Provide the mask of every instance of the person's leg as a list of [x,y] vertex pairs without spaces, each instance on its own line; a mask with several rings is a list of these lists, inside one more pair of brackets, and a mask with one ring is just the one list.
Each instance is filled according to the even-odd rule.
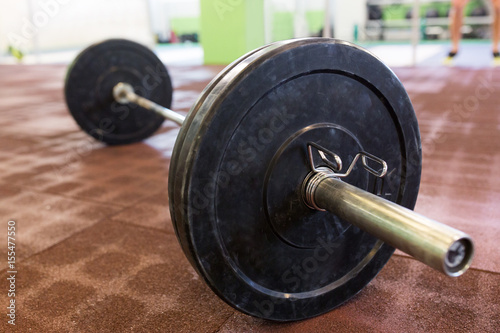
[[494,12],[494,20],[492,26],[492,39],[493,53],[495,57],[500,57],[499,51],[500,29],[500,0],[492,0],[493,4]]
[[452,45],[452,48],[450,52],[450,56],[454,56],[458,52],[459,44],[460,40],[462,36],[461,30],[463,22],[463,14],[464,8],[468,0],[452,0],[452,6],[450,12],[450,29]]

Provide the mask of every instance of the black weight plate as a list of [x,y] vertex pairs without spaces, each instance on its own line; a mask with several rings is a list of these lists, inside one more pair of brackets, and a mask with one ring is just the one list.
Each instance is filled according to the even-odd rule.
[[203,105],[207,98],[211,98],[212,94],[212,89],[224,78],[227,73],[252,54],[266,47],[265,45],[244,55],[233,62],[222,70],[205,88],[202,92],[186,117],[177,137],[175,146],[178,147],[173,151],[169,168],[171,177],[169,177],[169,192],[174,186],[174,182],[181,180],[176,177],[177,173],[176,169],[178,164],[177,161],[179,160],[178,155],[182,148],[185,138],[188,129],[195,118],[202,105]]
[[65,82],[65,92],[66,102],[73,117],[82,129],[95,138],[108,144],[126,144],[140,141],[150,136],[160,127],[164,120],[162,116],[150,111],[132,104],[123,105],[115,102],[112,93],[113,87],[120,82],[130,83],[137,94],[168,108],[171,106],[173,90],[169,74],[164,65],[152,51],[144,46],[131,41],[120,39],[111,39],[91,46],[81,52],[69,68]]
[[351,44],[334,40],[312,38],[273,44],[248,56],[207,89],[210,93],[192,112],[192,121],[181,129],[183,141],[177,141],[174,150],[176,169],[169,174],[169,193],[172,219],[184,251],[195,268],[215,292],[230,305],[250,315],[280,321],[299,320],[323,313],[341,304],[357,293],[376,275],[389,259],[395,250],[330,213],[311,210],[302,201],[300,187],[310,171],[306,150],[307,142],[314,142],[340,155],[346,166],[361,149],[385,160],[389,166],[388,176],[379,180],[358,166],[346,181],[411,209],[415,204],[420,180],[421,148],[417,121],[410,101],[402,85],[393,73],[370,53]]

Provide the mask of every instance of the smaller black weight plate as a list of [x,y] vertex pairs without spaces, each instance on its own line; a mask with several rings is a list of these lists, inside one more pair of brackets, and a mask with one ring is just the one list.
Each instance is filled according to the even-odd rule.
[[169,74],[165,66],[151,50],[140,44],[131,41],[120,39],[110,39],[91,46],[82,51],[70,66],[65,81],[65,96],[68,107],[72,115],[80,127],[86,132],[98,140],[110,144],[126,144],[140,141],[150,136],[160,127],[164,120],[162,116],[150,111],[132,104],[123,105],[116,102],[113,97],[112,90],[115,85],[120,82],[130,83],[137,94],[168,108],[171,106],[173,90]]
[[190,114],[192,121],[182,128],[183,140],[176,142],[174,152],[176,167],[170,170],[169,191],[172,220],[183,249],[191,263],[214,291],[230,305],[250,315],[280,321],[299,320],[323,313],[343,303],[362,289],[380,270],[395,250],[329,213],[311,210],[302,202],[300,189],[310,170],[307,159],[307,142],[314,142],[340,155],[346,166],[361,149],[384,159],[389,165],[388,176],[381,181],[360,167],[355,169],[345,181],[409,208],[415,205],[420,179],[421,151],[418,127],[411,103],[402,85],[392,72],[370,53],[351,44],[327,39],[302,39],[273,44],[248,56],[208,87],[209,93]]

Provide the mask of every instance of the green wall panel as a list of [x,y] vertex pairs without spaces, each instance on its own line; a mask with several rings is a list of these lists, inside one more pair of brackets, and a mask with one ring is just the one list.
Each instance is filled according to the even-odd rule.
[[175,18],[172,18],[170,22],[172,30],[178,35],[185,34],[199,33],[200,31],[200,18],[198,17],[179,17]]
[[204,50],[204,62],[207,64],[228,64],[244,54],[264,44],[265,39],[264,34],[264,23],[263,0],[254,0],[250,1],[236,0],[201,0],[201,27],[200,40]]

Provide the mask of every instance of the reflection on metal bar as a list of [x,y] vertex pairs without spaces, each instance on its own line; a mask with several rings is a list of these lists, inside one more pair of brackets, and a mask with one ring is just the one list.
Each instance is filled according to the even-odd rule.
[[306,178],[304,187],[304,197],[309,207],[321,210],[326,210],[388,244],[414,257],[425,264],[449,276],[458,276],[464,273],[470,266],[474,251],[473,242],[467,234],[453,228],[420,215],[408,209],[349,184],[337,178],[331,170],[325,167],[318,172],[314,172]]

